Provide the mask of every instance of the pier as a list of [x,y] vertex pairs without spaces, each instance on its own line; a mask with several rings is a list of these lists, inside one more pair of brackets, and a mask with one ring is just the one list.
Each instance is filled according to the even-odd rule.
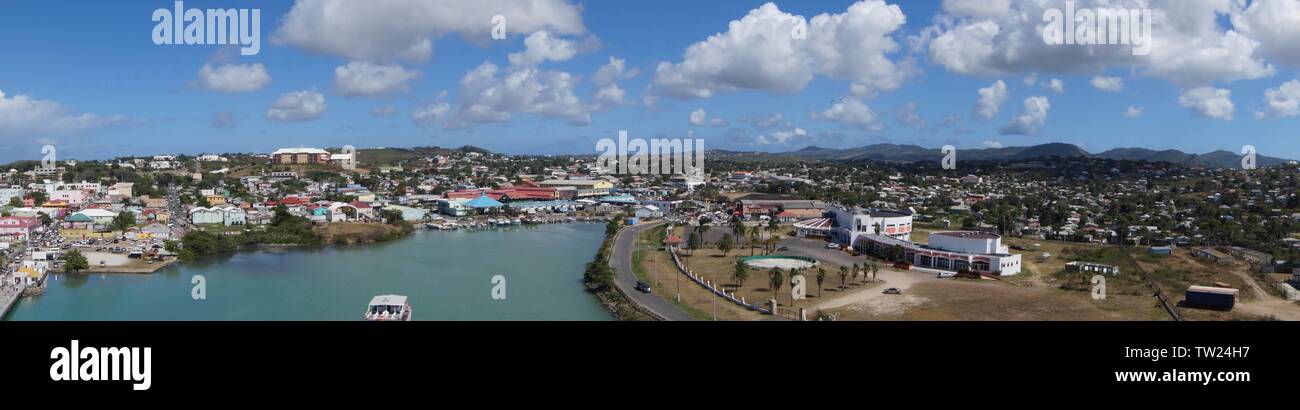
[[24,287],[18,284],[13,283],[6,278],[3,284],[0,284],[0,318],[3,318],[22,296],[24,291]]

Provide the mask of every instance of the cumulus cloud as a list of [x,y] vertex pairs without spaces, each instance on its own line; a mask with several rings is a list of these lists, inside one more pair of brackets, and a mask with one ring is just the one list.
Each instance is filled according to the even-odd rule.
[[334,72],[334,88],[338,94],[346,97],[365,96],[379,96],[401,91],[405,92],[409,89],[407,83],[417,78],[422,74],[418,71],[405,69],[398,65],[382,65],[365,62],[358,62],[354,61],[342,66],[337,67]]
[[1243,1],[1234,1],[1234,13],[1230,15],[1234,28],[1246,36],[1258,40],[1265,54],[1279,62],[1291,66],[1300,66],[1300,47],[1295,46],[1296,39],[1300,37],[1300,2],[1280,0],[1257,0],[1250,3],[1248,7],[1242,7]]
[[996,149],[999,148],[1003,148],[1003,144],[999,141],[993,140],[985,140],[982,145],[986,148],[992,148]]
[[784,118],[783,113],[772,113],[774,114],[763,116],[755,116],[752,121],[753,128],[763,129],[770,128],[781,123]]
[[1124,117],[1129,118],[1139,118],[1143,116],[1144,112],[1144,108],[1135,106],[1129,106],[1124,113]]
[[652,84],[656,93],[684,99],[708,98],[718,93],[748,90],[791,93],[803,90],[816,74],[849,81],[852,92],[858,96],[872,96],[881,91],[896,90],[915,73],[914,63],[910,61],[896,62],[888,57],[901,48],[891,35],[905,24],[906,18],[899,7],[887,4],[882,0],[865,0],[853,4],[842,14],[819,14],[810,19],[781,11],[774,3],[768,3],[750,11],[747,15],[730,23],[727,30],[687,47],[681,63],[662,62],[656,67]]
[[1099,90],[1113,92],[1118,92],[1124,90],[1124,83],[1122,79],[1118,77],[1098,76],[1092,78],[1090,82],[1093,87]]
[[1028,97],[1024,102],[1024,106],[1021,112],[1014,117],[1009,124],[1000,129],[1000,133],[1004,135],[1035,135],[1046,120],[1050,106],[1049,98],[1042,96]]
[[786,144],[790,142],[804,139],[809,135],[804,129],[796,127],[784,129],[765,134],[761,134],[756,137],[755,143],[759,145]]
[[573,91],[578,79],[566,72],[540,69],[533,67],[511,67],[503,69],[489,62],[484,62],[461,78],[458,94],[458,109],[455,113],[459,120],[471,123],[502,122],[510,120],[514,113],[528,113],[551,118],[563,118],[573,125],[587,125],[591,123],[592,106],[583,103]]
[[1048,82],[1044,83],[1043,87],[1051,91],[1058,93],[1064,93],[1064,85],[1063,81],[1057,78],[1051,78]]
[[320,118],[326,109],[326,104],[324,95],[314,90],[305,90],[282,94],[271,106],[266,113],[266,118],[277,121],[290,122],[310,121]]
[[1275,88],[1270,88],[1265,91],[1265,101],[1267,105],[1267,109],[1263,111],[1255,111],[1255,117],[1261,119],[1275,119],[1300,115],[1300,80],[1290,80]]
[[545,30],[528,35],[524,42],[526,51],[508,54],[508,60],[512,65],[525,66],[537,65],[546,61],[558,62],[568,60],[578,53],[578,45],[573,41],[552,36]]
[[877,116],[869,107],[856,98],[849,97],[843,99],[820,113],[816,112],[809,114],[813,119],[838,123],[859,128],[865,131],[877,131],[884,128]]
[[271,83],[271,78],[263,64],[257,63],[255,64],[228,64],[216,66],[209,64],[204,64],[198,72],[199,84],[202,88],[212,91],[225,92],[250,92],[262,89]]
[[1006,84],[1003,81],[999,80],[989,86],[978,90],[979,97],[972,110],[976,117],[984,119],[990,119],[996,116],[999,112],[1001,107],[1007,100],[1009,96]]
[[1221,28],[1217,16],[1233,13],[1232,0],[1078,0],[1076,9],[1115,9],[1152,8],[1152,39],[1150,55],[1134,56],[1132,45],[1050,45],[1043,42],[1041,17],[1047,8],[1061,8],[1061,3],[1040,1],[1006,2],[980,7],[978,2],[949,0],[944,3],[943,11],[919,40],[928,43],[927,51],[931,60],[953,72],[964,74],[1003,75],[1037,71],[1056,73],[1100,72],[1110,68],[1128,68],[1147,76],[1161,78],[1182,86],[1199,86],[1218,81],[1224,82],[1267,77],[1274,73],[1274,67],[1265,61],[1259,52],[1260,42],[1234,30]]
[[456,126],[447,122],[447,114],[451,112],[452,107],[446,102],[440,101],[417,109],[412,112],[412,118],[417,124],[429,127],[442,126],[446,128],[456,128]]
[[69,133],[82,131],[129,122],[127,118],[119,115],[105,116],[89,113],[78,114],[71,112],[56,102],[47,100],[39,100],[23,94],[8,96],[0,89],[0,138],[15,137],[30,137],[35,134]]
[[472,42],[485,43],[490,40],[494,25],[493,16],[500,15],[505,18],[506,34],[531,34],[544,30],[553,35],[580,35],[586,30],[581,18],[581,7],[563,0],[375,0],[365,1],[343,0],[298,0],[285,16],[270,39],[275,44],[292,46],[313,52],[341,56],[350,60],[385,62],[401,59],[418,62],[426,61],[432,57],[434,38],[455,33]]
[[1208,87],[1197,87],[1183,92],[1179,97],[1179,104],[1192,109],[1198,116],[1212,119],[1227,120],[1232,120],[1235,112],[1235,107],[1231,99],[1231,90]]
[[901,124],[920,131],[926,127],[926,123],[924,119],[919,116],[918,111],[919,107],[916,102],[908,102],[895,113],[895,120]]
[[635,69],[627,70],[625,60],[610,56],[608,62],[600,67],[591,77],[593,84],[597,87],[592,98],[597,110],[605,110],[626,104],[626,91],[618,85],[618,81],[636,77],[640,72]]

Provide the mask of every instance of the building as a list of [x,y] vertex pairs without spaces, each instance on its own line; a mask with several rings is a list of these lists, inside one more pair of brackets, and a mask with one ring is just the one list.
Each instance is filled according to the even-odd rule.
[[567,179],[563,180],[546,180],[539,183],[540,186],[550,188],[571,187],[576,189],[575,198],[599,197],[609,195],[613,187],[612,183],[608,181],[600,179],[582,180]]
[[1021,255],[1009,253],[1009,249],[1001,243],[1001,236],[989,233],[966,231],[934,232],[928,236],[929,244],[923,245],[882,235],[865,235],[860,242],[856,243],[853,248],[884,257],[892,255],[917,267],[946,271],[965,271],[1002,276],[1011,276],[1019,273],[1021,269]]
[[134,183],[128,182],[119,182],[110,187],[107,194],[111,196],[115,195],[127,197],[133,197],[133,189]]
[[903,241],[910,241],[910,234],[912,230],[913,215],[909,212],[889,210],[867,209],[856,207],[851,208],[835,205],[827,206],[827,212],[833,216],[835,226],[832,237],[837,242],[843,245],[856,247],[860,238],[869,235],[880,235]]
[[1116,266],[1102,264],[1083,261],[1073,261],[1066,263],[1065,268],[1066,272],[1091,272],[1113,276],[1117,276],[1121,274],[1120,268]]
[[272,155],[272,164],[289,165],[330,164],[332,156],[327,150],[313,148],[286,148],[275,151]]
[[40,229],[41,224],[39,219],[34,218],[9,216],[7,217],[0,217],[0,238],[18,240],[27,238]]
[[1229,265],[1233,263],[1233,258],[1230,256],[1207,247],[1193,249],[1192,254],[1193,256],[1201,259],[1225,265]]
[[74,214],[73,215],[80,214],[90,218],[94,224],[105,225],[110,224],[117,215],[117,213],[105,209],[93,208],[88,208]]

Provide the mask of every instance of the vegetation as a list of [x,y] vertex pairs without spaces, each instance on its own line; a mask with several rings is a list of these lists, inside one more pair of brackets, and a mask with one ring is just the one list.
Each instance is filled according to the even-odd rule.
[[86,257],[77,249],[73,249],[64,254],[64,269],[70,273],[76,273],[90,268],[89,263]]

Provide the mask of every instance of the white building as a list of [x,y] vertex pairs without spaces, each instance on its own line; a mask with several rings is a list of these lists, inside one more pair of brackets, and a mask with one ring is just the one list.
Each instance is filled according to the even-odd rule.
[[878,255],[887,255],[901,251],[900,259],[917,267],[945,271],[970,271],[975,273],[1008,276],[1018,274],[1021,269],[1021,255],[1009,253],[1008,247],[1002,244],[1000,235],[982,232],[960,231],[934,232],[928,236],[928,244],[924,245],[878,235],[870,235],[854,248]]
[[909,241],[912,230],[913,215],[909,212],[901,211],[842,207],[837,205],[830,205],[827,209],[833,216],[834,226],[831,237],[838,243],[848,246],[855,246],[865,235],[881,235],[904,241]]

